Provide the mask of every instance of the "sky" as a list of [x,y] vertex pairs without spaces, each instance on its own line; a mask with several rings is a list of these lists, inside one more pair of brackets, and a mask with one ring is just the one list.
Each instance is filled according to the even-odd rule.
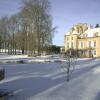
[[[96,26],[94,25],[98,23],[99,25],[100,23],[100,0],[50,0],[52,6],[51,13],[53,21],[53,26],[56,27],[57,27],[56,32],[54,36],[53,43],[54,45],[63,46],[64,44],[64,36],[70,29],[71,27],[72,29],[73,25],[80,23],[88,23],[90,26],[90,24],[94,26]],[[0,17],[5,16],[5,15],[9,16],[13,14],[15,14],[20,10],[21,4],[21,0],[0,0]]]

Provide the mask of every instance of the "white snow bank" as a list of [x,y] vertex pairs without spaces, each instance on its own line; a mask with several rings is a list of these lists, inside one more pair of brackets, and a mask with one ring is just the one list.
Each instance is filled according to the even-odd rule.
[[5,55],[0,55],[0,59],[2,60],[7,59],[13,59],[26,58],[31,58],[26,55],[7,55],[3,54]]

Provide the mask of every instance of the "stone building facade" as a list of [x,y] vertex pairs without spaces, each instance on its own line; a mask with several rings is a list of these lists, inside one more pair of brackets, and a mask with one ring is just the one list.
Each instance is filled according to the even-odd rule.
[[75,25],[69,32],[66,33],[68,34],[65,34],[64,39],[64,44],[65,52],[70,49],[78,50],[78,52],[79,52],[81,56],[92,57],[90,56],[95,57],[100,57],[100,28],[93,28],[90,26],[86,24],[77,24],[79,25]]

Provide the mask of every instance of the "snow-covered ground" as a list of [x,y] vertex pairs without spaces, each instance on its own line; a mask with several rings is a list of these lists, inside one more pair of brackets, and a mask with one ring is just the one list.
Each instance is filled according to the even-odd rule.
[[19,63],[23,62],[24,63],[29,63],[40,62],[44,63],[42,62],[57,62],[60,61],[58,62],[63,61],[65,60],[61,58],[60,55],[51,55],[41,56],[33,57],[29,57],[26,55],[10,55],[4,54],[0,54],[0,63],[4,64],[7,63],[5,64],[12,63]]
[[27,58],[31,58],[26,55],[12,55],[4,54],[0,54],[0,60],[10,59],[14,59]]
[[75,69],[70,75],[70,81],[68,82],[66,82],[66,73],[62,67],[61,68],[62,64],[61,62],[51,63],[43,63],[25,64],[4,64],[0,65],[1,66],[5,68],[6,75],[4,80],[0,81],[0,90],[3,90],[8,91],[14,94],[14,96],[9,100],[100,100],[100,59],[78,59],[78,60],[76,63]]
[[[25,63],[29,63],[40,62],[44,63],[47,62],[60,62],[67,61],[65,60],[60,56],[62,55],[51,55],[41,56],[33,57],[29,57],[26,55],[10,55],[4,54],[0,54],[0,63],[4,64],[7,63],[5,64],[12,63],[23,63],[21,62]],[[92,58],[90,58],[79,58],[79,60],[88,60]]]

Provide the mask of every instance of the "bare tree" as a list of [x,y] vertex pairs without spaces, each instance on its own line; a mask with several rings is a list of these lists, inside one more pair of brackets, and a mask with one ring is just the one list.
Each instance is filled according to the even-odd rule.
[[7,45],[7,30],[8,18],[9,17],[5,16],[1,18],[0,23],[0,31],[1,43],[1,48],[5,50],[5,54],[6,53]]
[[32,22],[29,24],[32,26],[32,30],[31,33],[34,40],[34,38],[36,39],[35,42],[36,43],[35,46],[37,49],[38,55],[40,55],[41,51],[41,49],[45,46],[43,45],[50,44],[52,40],[52,32],[53,30],[52,25],[51,21],[52,22],[50,14],[50,2],[47,0],[24,0],[23,5],[23,10],[22,10],[24,17],[25,17],[29,20],[28,21]]
[[9,46],[9,53],[12,54],[16,54],[16,47],[17,49],[16,44],[17,44],[16,37],[15,38],[17,31],[17,17],[18,16],[14,15],[9,18],[8,27],[8,32],[9,40],[8,38]]
[[64,56],[63,56],[65,60],[65,61],[64,65],[61,66],[65,69],[67,76],[67,81],[71,80],[70,79],[70,74],[75,70],[75,66],[77,58],[77,51],[71,50],[67,51],[65,54],[64,52]]
[[47,45],[51,45],[52,43],[53,34],[55,30],[52,25],[52,19],[50,14],[51,6],[49,1],[47,0],[23,0],[23,4],[20,12],[7,18],[6,17],[1,19],[0,24],[0,39],[1,37],[0,44],[0,48],[5,48],[5,52],[6,52],[6,48],[8,48],[8,53],[11,54],[16,54],[16,49],[22,50],[22,54],[24,54],[27,50],[32,57],[34,51],[35,54],[37,52],[38,55],[40,55],[42,51]]

